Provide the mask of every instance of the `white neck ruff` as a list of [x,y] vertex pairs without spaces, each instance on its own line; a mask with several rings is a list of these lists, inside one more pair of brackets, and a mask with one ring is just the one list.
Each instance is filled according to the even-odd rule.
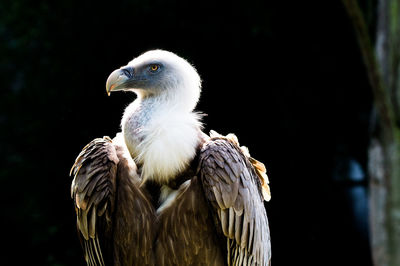
[[121,124],[123,133],[127,147],[136,163],[141,166],[142,171],[141,173],[143,183],[148,179],[153,180],[161,184],[167,183],[178,174],[187,168],[192,159],[195,157],[200,138],[201,123],[199,114],[191,112],[184,111],[178,106],[172,106],[169,104],[162,104],[156,99],[148,99],[143,100],[139,98],[126,108]]

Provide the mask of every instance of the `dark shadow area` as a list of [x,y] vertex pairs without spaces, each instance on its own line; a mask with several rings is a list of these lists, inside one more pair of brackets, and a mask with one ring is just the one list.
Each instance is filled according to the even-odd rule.
[[83,259],[75,229],[75,214],[69,194],[71,179],[67,174],[81,148],[95,137],[113,136],[118,132],[123,110],[134,98],[134,94],[116,93],[108,98],[105,91],[105,80],[111,72],[146,50],[157,48],[173,51],[195,65],[203,80],[203,93],[197,109],[207,114],[204,119],[207,133],[211,128],[222,134],[236,133],[241,144],[248,147],[252,156],[265,163],[271,183],[272,200],[266,204],[270,222],[272,245],[272,265],[371,265],[367,229],[366,152],[369,138],[368,131],[372,100],[371,91],[351,25],[340,1],[235,1],[126,1],[103,3],[99,2],[4,0],[0,8],[0,77],[2,84],[0,91],[0,144],[1,158],[0,177],[3,229],[5,233],[5,264],[54,265],[83,265]]

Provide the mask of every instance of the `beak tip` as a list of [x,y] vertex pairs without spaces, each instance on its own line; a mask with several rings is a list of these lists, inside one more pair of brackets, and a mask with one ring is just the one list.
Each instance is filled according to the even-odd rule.
[[107,94],[109,97],[111,93],[114,88],[115,86],[116,88],[116,84],[113,84],[110,86],[109,87],[107,83],[106,90]]

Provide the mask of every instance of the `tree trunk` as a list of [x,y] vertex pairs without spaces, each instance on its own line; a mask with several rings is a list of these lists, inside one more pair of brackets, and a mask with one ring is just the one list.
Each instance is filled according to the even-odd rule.
[[342,0],[354,26],[370,81],[374,97],[374,110],[372,119],[372,127],[368,166],[370,179],[370,220],[372,252],[374,264],[378,266],[400,266],[400,106],[400,0],[378,0],[375,51],[369,37],[366,24],[356,0]]

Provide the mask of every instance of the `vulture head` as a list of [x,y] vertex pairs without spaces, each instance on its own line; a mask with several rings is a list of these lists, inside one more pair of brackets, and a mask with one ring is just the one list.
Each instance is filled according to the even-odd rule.
[[125,66],[112,72],[107,80],[106,87],[108,95],[112,92],[117,91],[133,91],[137,94],[139,98],[153,97],[157,97],[169,102],[179,105],[189,111],[193,110],[200,96],[201,80],[196,70],[192,65],[182,58],[170,52],[162,50],[153,50],[147,52],[132,60]]

